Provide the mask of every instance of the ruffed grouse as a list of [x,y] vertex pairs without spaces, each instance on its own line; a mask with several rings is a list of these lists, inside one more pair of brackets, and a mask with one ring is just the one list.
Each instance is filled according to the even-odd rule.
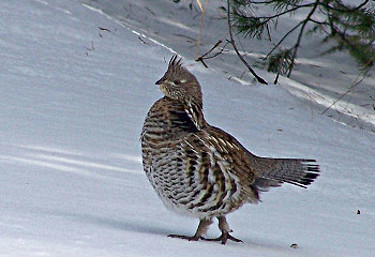
[[[141,135],[142,154],[144,170],[150,182],[165,206],[177,212],[199,218],[200,222],[194,236],[168,235],[172,237],[193,240],[217,240],[225,244],[228,239],[238,242],[241,241],[228,234],[233,231],[228,226],[225,215],[237,209],[247,202],[254,203],[259,202],[259,193],[265,191],[270,187],[280,186],[284,182],[303,187],[310,184],[318,175],[319,166],[315,164],[315,160],[307,159],[278,159],[259,157],[251,153],[232,136],[219,128],[212,126],[205,120],[203,112],[201,87],[194,75],[181,65],[181,59],[175,54],[169,62],[168,69],[163,77],[156,82],[165,96],[154,103],[147,115]],[[219,220],[218,226],[222,233],[218,239],[207,239],[203,237],[215,216]]]

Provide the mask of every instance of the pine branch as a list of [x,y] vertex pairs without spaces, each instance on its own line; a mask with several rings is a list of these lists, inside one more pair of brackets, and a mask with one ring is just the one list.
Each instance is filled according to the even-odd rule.
[[356,11],[359,10],[366,5],[369,1],[370,0],[365,0],[364,2],[360,4],[356,7],[352,9],[352,11]]
[[[375,42],[375,13],[374,6],[370,0],[364,0],[355,4],[345,3],[341,0],[264,0],[232,0],[232,17],[235,21],[235,25],[238,32],[254,38],[261,39],[266,32],[270,35],[269,31],[271,22],[276,22],[280,18],[288,15],[292,15],[299,10],[308,8],[307,14],[290,29],[284,32],[280,39],[270,49],[264,60],[270,60],[269,64],[279,61],[284,65],[288,63],[288,67],[286,76],[290,76],[293,70],[297,56],[300,50],[302,39],[309,33],[313,33],[320,29],[327,35],[322,41],[323,43],[331,39],[336,40],[336,44],[329,49],[326,53],[338,50],[347,49],[352,56],[357,60],[360,65],[366,63],[366,67],[370,67],[374,62],[375,50],[373,42]],[[294,42],[291,47],[286,49],[290,53],[287,60],[282,59],[282,55],[278,54],[274,55],[274,52],[280,49],[287,39],[293,35],[295,37]],[[273,13],[260,16],[255,15],[253,11],[266,5],[273,7]],[[245,8],[249,9],[251,13],[247,13]],[[314,15],[319,12],[319,17]],[[307,26],[311,24],[311,29]],[[271,68],[273,72],[278,72]],[[272,62],[269,58],[273,58]],[[276,63],[274,67],[278,67]]]
[[227,0],[227,19],[229,31],[230,41],[236,53],[239,58],[253,75],[257,80],[259,82],[263,84],[268,84],[265,80],[256,74],[255,72],[242,56],[239,51],[236,45],[233,37],[231,21],[230,12],[230,0]]
[[279,47],[286,38],[300,26],[301,26],[303,22],[304,21],[300,22],[287,32],[271,50],[264,59],[266,59]]
[[298,48],[300,47],[301,40],[304,33],[305,28],[307,24],[310,20],[312,16],[315,12],[320,2],[320,0],[316,0],[311,10],[305,19],[303,20],[301,28],[298,36],[297,41],[293,48],[294,48],[294,50],[292,56],[292,61],[289,67],[289,71],[287,75],[287,77],[290,77],[292,70],[294,66],[294,61],[297,55]]
[[287,10],[276,14],[271,16],[257,16],[257,18],[261,19],[265,19],[267,21],[271,20],[275,18],[277,18],[284,15],[295,11],[300,9],[301,8],[307,8],[312,7],[315,5],[312,3],[308,4],[302,5],[297,5],[293,8]]
[[338,11],[344,13],[342,12],[347,12],[349,13],[358,11],[363,7],[369,2],[369,0],[365,0],[365,1],[358,5],[358,6],[351,8],[337,1],[336,0],[335,4],[342,8],[334,7],[326,3],[323,2],[319,4],[323,6],[326,8],[326,9]]

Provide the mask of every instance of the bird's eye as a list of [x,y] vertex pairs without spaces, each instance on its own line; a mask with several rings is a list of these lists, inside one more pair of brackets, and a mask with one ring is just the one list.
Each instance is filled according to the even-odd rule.
[[180,84],[181,82],[179,80],[175,80],[173,83],[176,85]]

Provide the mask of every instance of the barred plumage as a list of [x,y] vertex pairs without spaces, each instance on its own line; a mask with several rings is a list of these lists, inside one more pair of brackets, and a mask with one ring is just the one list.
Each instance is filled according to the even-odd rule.
[[240,242],[229,234],[231,230],[226,222],[225,215],[237,209],[247,202],[254,203],[259,202],[259,192],[266,191],[271,187],[279,186],[284,182],[304,187],[310,184],[319,175],[319,166],[315,164],[315,160],[307,159],[278,159],[259,157],[249,152],[232,136],[219,128],[209,125],[204,118],[203,111],[201,88],[196,78],[181,65],[181,60],[174,54],[169,63],[168,70],[162,78],[156,82],[165,96],[154,103],[147,115],[142,131],[141,138],[143,165],[148,178],[158,195],[167,207],[181,213],[199,218],[200,222],[197,230],[194,236],[169,235],[171,236],[191,240],[206,239],[203,236],[214,217],[218,218],[222,234],[219,238],[211,240],[220,240],[224,245],[228,239]]

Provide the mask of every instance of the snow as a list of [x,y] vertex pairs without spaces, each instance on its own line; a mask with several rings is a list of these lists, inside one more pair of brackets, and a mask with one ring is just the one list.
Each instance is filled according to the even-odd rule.
[[[278,157],[300,157],[317,158],[323,173],[308,190],[285,185],[262,195],[263,202],[258,205],[247,205],[227,217],[235,237],[242,239],[243,243],[228,242],[226,246],[213,242],[190,242],[165,237],[171,233],[193,234],[199,221],[171,213],[165,209],[148,182],[141,165],[139,136],[143,121],[149,108],[161,95],[154,83],[164,72],[172,50],[179,52],[177,40],[170,44],[153,37],[138,39],[144,32],[115,17],[76,1],[38,0],[22,1],[2,0],[0,11],[0,150],[0,256],[177,256],[308,256],[373,256],[375,248],[375,212],[374,197],[375,135],[368,131],[341,124],[319,114],[318,107],[285,91],[285,85],[296,86],[299,82],[285,79],[283,87],[254,85],[246,86],[230,81],[219,69],[207,69],[187,58],[183,61],[202,83],[206,118],[212,123],[235,135],[249,150],[259,155]],[[207,234],[212,237],[220,234],[214,224]],[[289,247],[294,243],[299,244],[296,249]],[[176,6],[166,1],[165,6]]]

